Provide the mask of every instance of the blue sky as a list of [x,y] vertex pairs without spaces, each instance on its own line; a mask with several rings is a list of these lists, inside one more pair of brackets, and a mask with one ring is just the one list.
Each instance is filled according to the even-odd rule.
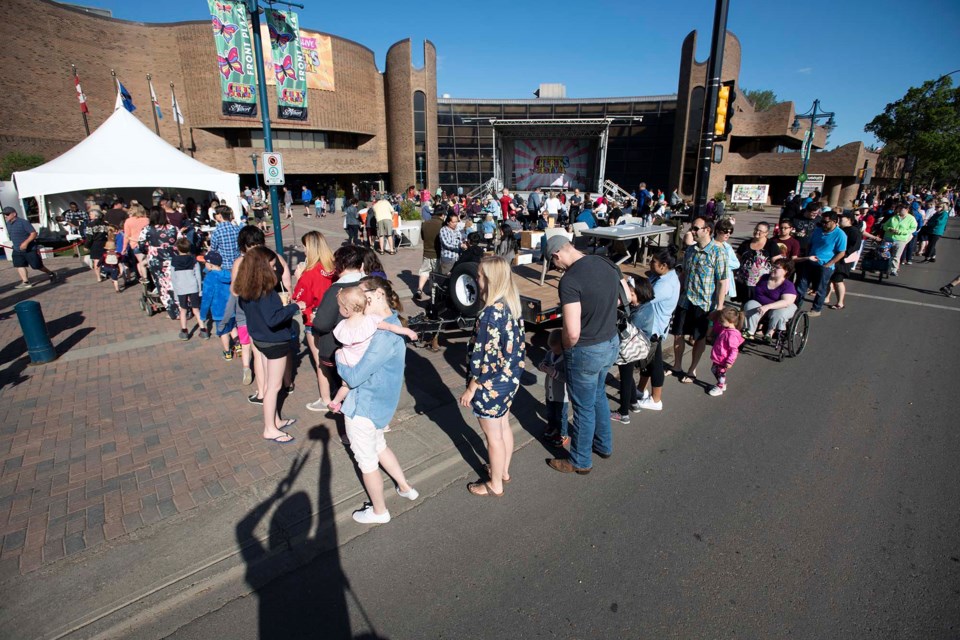
[[[416,43],[429,38],[438,49],[438,92],[458,97],[528,98],[541,82],[566,83],[568,97],[590,97],[667,94],[676,93],[681,41],[693,29],[699,30],[698,58],[707,57],[714,5],[710,0],[682,0],[675,2],[646,2],[601,0],[590,3],[556,0],[549,3],[494,0],[469,3],[423,1],[416,3],[379,2],[339,3],[302,1],[301,24],[306,28],[328,32],[356,41],[374,50],[381,71],[386,50],[394,42],[409,37]],[[830,146],[856,140],[873,141],[862,127],[910,87],[960,68],[960,3],[956,0],[831,0],[809,0],[801,3],[731,0],[728,28],[740,38],[743,55],[740,78],[742,87],[773,90],[781,100],[793,100],[801,113],[818,97],[825,109],[836,112],[838,126],[830,138]],[[130,0],[80,0],[81,4],[111,9],[117,18],[149,22],[205,19],[208,15],[206,0],[166,0],[149,4]]]

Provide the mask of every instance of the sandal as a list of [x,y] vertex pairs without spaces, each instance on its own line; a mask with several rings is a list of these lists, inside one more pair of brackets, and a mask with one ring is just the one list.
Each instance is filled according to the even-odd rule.
[[[488,476],[488,477],[492,477],[490,464],[486,464],[485,463],[484,468]],[[502,479],[502,483],[505,485],[510,483],[511,482],[511,478],[509,477],[507,478]]]
[[828,305],[829,308],[835,310],[840,310],[844,309],[844,305],[835,304],[833,305]]
[[[489,482],[482,482],[478,481],[478,482],[468,484],[468,491],[472,494],[479,497],[491,497],[502,498],[504,494],[503,492],[499,493],[494,492]],[[481,494],[481,487],[483,491]]]
[[286,444],[294,441],[296,439],[292,435],[286,434],[281,435],[274,438],[264,438],[265,440],[269,440],[281,444]]
[[281,425],[276,428],[279,430],[284,430],[292,426],[297,422],[297,418],[289,419],[284,421]]
[[678,380],[680,383],[689,384],[694,382],[695,377],[685,373],[679,375]]

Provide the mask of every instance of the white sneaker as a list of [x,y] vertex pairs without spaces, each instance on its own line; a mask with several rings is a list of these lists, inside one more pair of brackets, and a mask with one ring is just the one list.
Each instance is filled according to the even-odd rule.
[[400,491],[399,487],[396,487],[396,491],[398,495],[411,501],[416,501],[419,497],[419,492],[415,488],[411,487],[408,491],[404,492]]
[[389,511],[386,511],[382,514],[375,514],[372,505],[369,505],[364,508],[353,512],[353,519],[357,522],[363,524],[384,524],[389,522],[391,518]]
[[640,407],[644,410],[661,411],[663,407],[662,401],[657,402],[652,400],[652,397],[646,395],[640,402]]
[[724,392],[724,388],[718,386],[714,386],[708,391],[709,395],[714,397],[721,396]]
[[315,412],[328,412],[329,410],[326,403],[323,402],[322,399],[317,399],[319,400],[306,404],[305,407],[309,410]]

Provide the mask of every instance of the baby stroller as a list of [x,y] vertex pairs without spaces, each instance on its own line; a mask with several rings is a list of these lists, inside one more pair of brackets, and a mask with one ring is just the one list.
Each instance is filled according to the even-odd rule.
[[884,277],[889,277],[892,260],[892,250],[893,244],[890,242],[877,242],[869,240],[865,240],[861,253],[861,264],[860,264],[863,280],[868,272],[874,272],[878,274],[878,281],[882,281]]
[[153,275],[151,271],[147,269],[147,277],[141,280],[142,292],[139,304],[142,311],[149,317],[166,309],[161,300],[159,290],[155,285]]

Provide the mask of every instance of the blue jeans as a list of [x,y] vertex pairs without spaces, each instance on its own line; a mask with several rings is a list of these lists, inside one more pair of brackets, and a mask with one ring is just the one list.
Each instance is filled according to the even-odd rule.
[[564,402],[550,401],[546,401],[546,409],[547,421],[549,430],[557,430],[562,437],[568,436],[568,403]]
[[605,384],[607,372],[616,360],[619,348],[619,337],[615,334],[610,340],[589,346],[577,346],[565,351],[565,360],[567,367],[567,383],[569,399],[573,407],[573,428],[571,436],[570,457],[574,468],[592,468],[592,448],[606,454],[612,452],[612,433],[610,419],[610,410],[606,394]]
[[829,282],[834,270],[833,267],[826,267],[818,262],[804,261],[803,268],[799,270],[799,274],[796,287],[798,295],[797,300],[797,308],[801,309],[808,287],[812,282],[818,284],[813,302],[812,310],[817,312],[821,311],[823,306],[826,295],[829,288]]

